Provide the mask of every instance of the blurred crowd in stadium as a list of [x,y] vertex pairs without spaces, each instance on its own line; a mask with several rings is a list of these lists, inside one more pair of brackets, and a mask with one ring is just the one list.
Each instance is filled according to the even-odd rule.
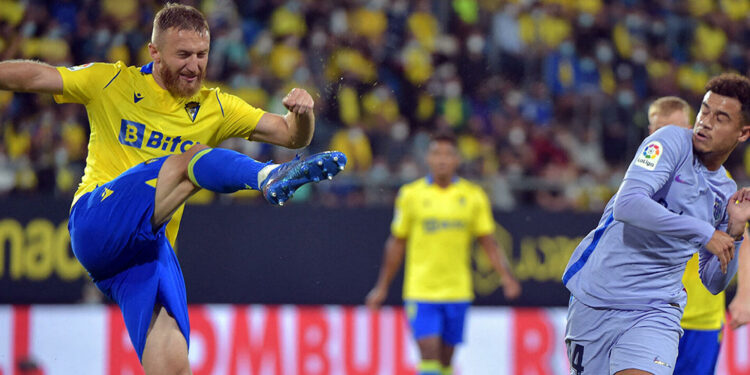
[[[418,162],[428,143],[430,132],[438,128],[454,129],[465,163],[461,174],[483,184],[497,209],[534,205],[553,210],[599,210],[618,186],[631,155],[647,132],[646,107],[659,95],[679,95],[697,108],[707,78],[724,71],[750,73],[750,0],[611,0],[443,0],[249,1],[207,0],[189,2],[208,16],[212,40],[206,85],[220,87],[267,111],[285,113],[280,99],[292,87],[305,87],[316,100],[317,129],[310,152],[336,148],[349,156],[348,172],[338,182],[299,192],[294,201],[313,201],[317,204],[355,206],[391,203],[397,187],[424,174],[425,168]],[[153,15],[162,3],[154,0],[46,1],[0,0],[0,59],[38,59],[54,65],[73,65],[97,61],[123,61],[131,66],[149,63],[148,49]],[[0,194],[53,194],[71,197],[83,171],[88,130],[83,106],[54,104],[51,97],[0,92]],[[261,160],[289,160],[294,152],[240,140],[227,145]],[[736,153],[727,166],[741,186],[747,180],[746,151]],[[207,194],[196,197],[196,201],[261,200],[253,194],[218,198]]]

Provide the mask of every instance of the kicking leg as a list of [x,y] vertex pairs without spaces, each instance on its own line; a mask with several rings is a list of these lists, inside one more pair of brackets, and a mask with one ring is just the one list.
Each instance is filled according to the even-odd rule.
[[207,146],[197,144],[184,153],[170,156],[164,163],[159,171],[156,188],[154,212],[152,219],[152,225],[156,228],[171,218],[172,214],[192,195],[197,192],[200,188],[195,186],[188,178],[188,166],[193,156],[202,150],[209,149]]
[[296,159],[287,163],[276,165],[261,163],[243,154],[230,150],[217,148],[212,149],[202,145],[196,145],[182,154],[170,156],[164,163],[159,173],[156,189],[155,206],[152,223],[155,227],[167,221],[178,207],[189,197],[201,188],[222,193],[229,193],[244,189],[252,189],[261,190],[266,200],[273,204],[281,205],[292,196],[295,190],[305,184],[331,178],[345,167],[346,161],[345,154],[338,152],[325,152],[312,155],[304,159]]
[[148,332],[142,359],[142,363],[144,370],[147,375],[155,374],[184,375],[192,374],[188,358],[188,350],[186,340],[179,328],[177,323],[173,317],[171,317],[164,307],[157,305],[154,310]]
[[312,155],[304,159],[298,157],[291,161],[280,165],[276,168],[270,171],[267,177],[264,177],[259,185],[264,198],[269,202],[273,204],[283,205],[285,201],[291,198],[297,188],[310,182],[317,182],[323,179],[330,179],[345,167],[347,161],[346,157],[343,153],[335,151],[328,151]]

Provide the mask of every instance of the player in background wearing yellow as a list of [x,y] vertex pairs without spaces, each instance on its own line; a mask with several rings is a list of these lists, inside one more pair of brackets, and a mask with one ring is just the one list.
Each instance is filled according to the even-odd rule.
[[[721,332],[726,314],[725,307],[725,294],[723,290],[716,295],[711,294],[702,283],[699,273],[699,257],[697,252],[688,262],[682,280],[688,296],[681,323],[684,333],[679,342],[678,355],[674,371],[674,375],[700,374],[704,375],[713,374],[715,370],[721,342]],[[690,122],[691,110],[689,104],[679,97],[667,96],[655,100],[648,108],[649,135],[662,127],[670,124],[689,129],[693,128]],[[748,286],[741,283],[733,303],[731,327],[736,328],[746,323],[750,314],[750,303]],[[742,276],[743,269],[750,271],[750,267],[747,263],[747,253],[750,246],[750,241],[743,241],[739,251],[739,261],[738,280],[747,279]],[[747,228],[744,237],[748,238]]]
[[505,298],[515,299],[522,289],[512,274],[506,258],[493,237],[495,225],[487,195],[479,186],[457,176],[456,172],[460,162],[455,138],[449,134],[437,134],[432,139],[426,156],[430,175],[401,187],[396,200],[390,235],[386,242],[383,260],[377,282],[366,298],[366,304],[372,308],[378,308],[386,298],[389,286],[406,255],[403,295],[407,317],[420,350],[419,375],[451,375],[451,362],[455,346],[463,341],[463,332],[466,312],[473,298],[472,275],[470,260],[470,251],[475,237],[485,251],[493,267],[501,276]]
[[197,9],[183,5],[168,4],[156,14],[149,51],[154,61],[140,68],[122,64],[93,63],[71,68],[57,67],[31,61],[9,61],[0,63],[0,90],[53,94],[56,101],[85,104],[91,129],[85,174],[73,200],[69,223],[73,251],[99,288],[120,306],[129,334],[146,374],[191,374],[188,358],[189,328],[184,280],[172,246],[185,200],[201,188],[224,193],[256,188],[271,204],[282,204],[303,184],[331,177],[344,167],[346,160],[344,154],[333,152],[321,153],[279,165],[258,162],[242,154],[226,149],[212,148],[231,136],[293,148],[305,147],[310,143],[314,130],[313,98],[303,89],[292,89],[282,102],[289,112],[283,116],[264,112],[229,94],[203,87],[210,45],[210,32],[205,18]]

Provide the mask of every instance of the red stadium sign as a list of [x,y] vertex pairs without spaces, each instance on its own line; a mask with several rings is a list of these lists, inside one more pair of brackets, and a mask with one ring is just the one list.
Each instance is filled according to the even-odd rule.
[[[229,374],[300,375],[357,375],[414,374],[417,354],[401,309],[388,308],[375,312],[359,307],[327,306],[195,305],[190,308],[191,336],[190,358],[195,375]],[[110,375],[143,374],[117,307],[97,305],[51,306],[35,305],[28,306],[0,306],[0,375],[20,374],[13,365],[19,361],[36,364],[38,374],[103,374]],[[568,374],[568,367],[563,340],[566,309],[473,307],[467,322],[466,343],[457,351],[455,369],[456,375]],[[750,374],[750,330],[725,331],[718,374]]]

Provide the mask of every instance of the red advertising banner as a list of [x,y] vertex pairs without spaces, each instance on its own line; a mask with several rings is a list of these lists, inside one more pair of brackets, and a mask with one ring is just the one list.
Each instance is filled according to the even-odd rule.
[[[402,310],[394,307],[372,312],[362,307],[328,306],[194,305],[190,307],[191,329],[190,358],[195,375],[261,374],[266,375],[406,375],[415,373],[417,352]],[[6,306],[0,306],[0,375],[20,375],[18,363],[35,364],[38,369],[34,374],[56,375],[77,374],[129,375],[143,373],[126,331],[117,307],[101,305],[33,306]],[[523,308],[473,307],[468,316],[464,344],[459,347],[455,359],[455,373],[464,375],[569,374],[564,342],[565,308]],[[725,332],[718,374],[750,374],[750,332],[744,327],[738,330]]]

